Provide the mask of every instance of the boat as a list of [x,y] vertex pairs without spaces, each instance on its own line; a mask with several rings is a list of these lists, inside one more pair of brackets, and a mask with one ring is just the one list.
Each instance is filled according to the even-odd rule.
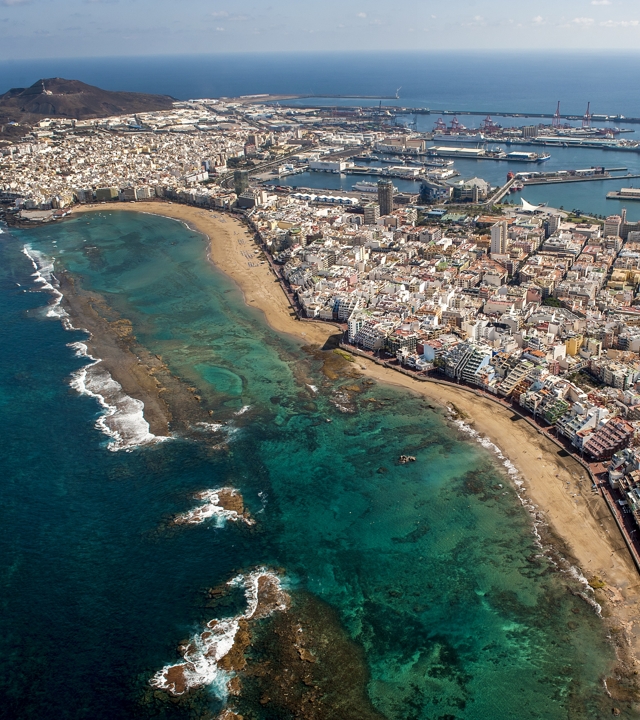
[[359,191],[366,192],[377,193],[378,189],[377,183],[368,182],[364,181],[359,181],[354,184],[353,189]]
[[[359,191],[363,192],[378,193],[378,184],[365,181],[359,181],[353,185],[353,189]],[[393,189],[394,193],[399,192],[398,188],[394,186]]]
[[473,133],[463,134],[465,133],[452,134],[439,132],[435,132],[433,136],[434,141],[442,141],[447,143],[484,143],[487,139],[483,133]]
[[532,152],[514,151],[507,154],[505,159],[514,162],[532,162],[539,163],[546,162],[551,156],[547,153],[538,153]]
[[477,148],[434,146],[427,148],[427,155],[430,157],[447,158],[468,158],[475,159],[482,158],[487,156],[487,152],[485,149]]
[[454,166],[454,160],[436,159],[432,159],[425,162],[424,165],[428,167],[444,168],[448,168]]

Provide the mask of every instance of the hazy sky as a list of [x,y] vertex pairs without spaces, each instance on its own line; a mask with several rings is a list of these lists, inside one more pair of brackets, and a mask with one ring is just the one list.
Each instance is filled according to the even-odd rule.
[[640,0],[537,0],[531,3],[520,0],[458,0],[454,2],[426,0],[277,0],[238,2],[221,0],[0,0],[0,59],[53,57],[203,53],[237,51],[333,50],[506,49],[640,49]]

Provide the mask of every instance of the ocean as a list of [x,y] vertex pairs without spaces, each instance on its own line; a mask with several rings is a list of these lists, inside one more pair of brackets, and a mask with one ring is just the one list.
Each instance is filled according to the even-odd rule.
[[[337,353],[315,351],[269,329],[260,313],[246,306],[238,288],[208,262],[206,238],[175,221],[150,215],[113,211],[83,215],[38,229],[5,229],[0,237],[0,310],[4,322],[0,349],[1,512],[0,717],[33,719],[211,718],[230,700],[245,718],[358,717],[427,720],[591,719],[612,713],[602,682],[614,668],[615,656],[596,606],[577,573],[541,545],[515,470],[486,443],[480,443],[445,410],[397,389],[365,380]],[[56,275],[64,271],[131,325],[137,340],[197,392],[210,421],[163,442],[154,442],[131,407],[105,408],[98,398],[110,379],[99,374],[81,350],[86,333],[72,328],[57,305]],[[231,674],[224,667],[225,638],[234,623],[245,628],[252,583],[262,573],[274,577],[290,597],[291,609],[251,623],[254,640],[240,698],[228,697]],[[214,620],[214,639],[191,643],[199,664],[194,693],[173,699],[158,688],[158,675],[181,659],[178,647],[201,635]],[[238,522],[215,506],[202,523],[177,525],[171,520],[206,504],[200,493],[226,487],[239,491],[254,523]],[[314,680],[289,681],[283,624],[288,616],[317,641],[310,647]],[[100,419],[123,412],[118,443]],[[317,685],[319,694],[307,716],[300,710]],[[400,454],[415,455],[416,463],[398,464]],[[359,699],[349,712],[343,703],[355,693]]]
[[441,109],[553,113],[559,100],[563,112],[582,115],[590,101],[592,113],[640,117],[640,99],[634,91],[640,67],[640,52],[553,52],[546,50],[538,52],[456,51],[447,52],[294,53],[288,52],[220,54],[185,56],[54,58],[0,62],[0,90],[29,86],[40,78],[61,77],[80,80],[106,89],[168,94],[179,99],[244,95],[254,93],[380,96],[395,97],[397,90],[402,106]]

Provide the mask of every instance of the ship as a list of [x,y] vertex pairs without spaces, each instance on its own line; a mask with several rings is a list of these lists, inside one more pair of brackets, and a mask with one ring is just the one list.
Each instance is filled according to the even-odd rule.
[[435,132],[433,136],[433,141],[443,141],[447,143],[467,143],[471,144],[478,143],[485,143],[487,139],[484,134],[480,133],[458,134],[451,134],[439,132]]
[[[359,181],[354,184],[353,189],[361,192],[376,193],[378,192],[378,185],[379,184],[365,181]],[[393,191],[398,193],[398,188],[394,186]]]
[[453,160],[437,159],[432,159],[425,162],[424,165],[428,167],[445,168],[451,167],[455,164]]
[[546,153],[539,153],[518,151],[514,151],[507,154],[505,159],[514,162],[531,162],[540,163],[545,162],[551,158],[550,154]]
[[358,191],[365,192],[377,193],[378,189],[377,183],[373,183],[364,181],[360,181],[354,184],[353,189]]

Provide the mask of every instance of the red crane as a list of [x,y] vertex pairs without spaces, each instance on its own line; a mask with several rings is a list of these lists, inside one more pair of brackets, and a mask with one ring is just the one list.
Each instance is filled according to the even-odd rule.
[[482,132],[489,133],[493,133],[498,131],[502,127],[496,123],[492,119],[489,115],[482,121],[480,128]]
[[557,108],[553,118],[552,127],[557,128],[561,127],[560,105],[560,101],[558,101]]
[[589,101],[585,115],[583,117],[582,124],[582,128],[588,129],[591,128],[591,124],[592,116],[590,112],[590,103]]

